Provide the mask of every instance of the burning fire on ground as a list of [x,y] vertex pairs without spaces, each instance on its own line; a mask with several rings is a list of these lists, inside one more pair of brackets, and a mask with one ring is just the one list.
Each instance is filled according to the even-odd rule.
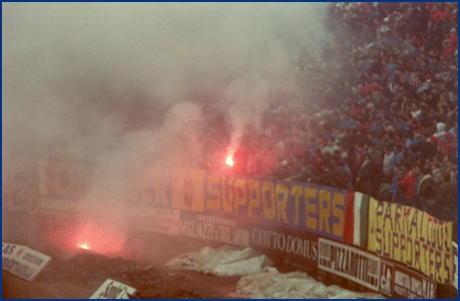
[[121,256],[124,251],[126,238],[126,234],[118,230],[98,222],[71,223],[67,222],[65,226],[60,223],[56,223],[47,235],[47,243],[51,245],[65,255],[66,254],[70,256],[76,252],[87,251],[110,256],[114,255]]

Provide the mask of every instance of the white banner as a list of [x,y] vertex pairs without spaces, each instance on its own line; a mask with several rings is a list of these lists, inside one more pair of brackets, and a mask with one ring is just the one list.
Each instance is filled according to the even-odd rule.
[[142,210],[136,213],[135,217],[132,221],[132,228],[143,231],[150,232],[161,233],[173,235],[179,235],[180,211],[172,209],[165,208],[143,207],[142,206]]
[[33,281],[42,269],[48,264],[51,259],[51,257],[34,250],[25,246],[2,242],[2,269],[11,272],[11,273],[29,281]]
[[371,289],[375,291],[379,291],[380,262],[380,258],[376,256],[353,247],[319,237],[318,242],[319,245],[318,268],[333,274],[355,282],[363,286]]
[[89,299],[128,299],[135,294],[136,290],[135,288],[128,286],[124,284],[111,279],[107,279],[97,290]]

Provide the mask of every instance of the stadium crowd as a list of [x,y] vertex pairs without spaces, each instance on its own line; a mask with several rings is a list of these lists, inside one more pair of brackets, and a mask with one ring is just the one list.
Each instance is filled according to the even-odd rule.
[[301,106],[285,97],[280,97],[271,102],[260,123],[262,131],[247,129],[234,156],[235,170],[243,175],[259,178],[306,182],[362,192],[381,200],[413,206],[441,219],[457,221],[457,194],[458,160],[457,152],[458,122],[457,3],[406,3],[384,2],[376,4],[367,2],[355,3],[330,3],[326,19],[327,27],[332,33],[333,46],[324,53],[327,63],[315,64],[299,57],[298,68],[305,76],[306,85],[320,88],[321,94],[311,95],[308,105]]

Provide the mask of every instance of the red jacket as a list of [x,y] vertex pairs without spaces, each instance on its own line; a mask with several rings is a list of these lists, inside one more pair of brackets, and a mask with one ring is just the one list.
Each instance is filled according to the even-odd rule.
[[415,196],[415,191],[418,177],[413,174],[413,171],[410,171],[403,179],[397,182],[397,184],[401,187],[406,188],[406,197],[410,198],[408,199],[413,199]]
[[431,11],[430,14],[430,19],[432,19],[435,25],[439,25],[438,24],[442,17],[442,14],[440,10],[438,9],[435,11]]

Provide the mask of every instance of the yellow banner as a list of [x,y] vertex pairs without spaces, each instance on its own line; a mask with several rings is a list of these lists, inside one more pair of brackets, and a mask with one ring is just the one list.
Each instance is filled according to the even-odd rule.
[[451,270],[452,262],[452,222],[447,222],[439,220],[418,209],[411,207],[393,203],[382,202],[371,198],[369,206],[368,250],[374,252],[378,255],[404,264],[423,273],[432,279],[440,283],[448,284],[452,284]]
[[205,170],[194,170],[180,169],[174,176],[172,183],[172,208],[176,209],[189,210],[197,212],[203,212],[204,208],[204,186]]

